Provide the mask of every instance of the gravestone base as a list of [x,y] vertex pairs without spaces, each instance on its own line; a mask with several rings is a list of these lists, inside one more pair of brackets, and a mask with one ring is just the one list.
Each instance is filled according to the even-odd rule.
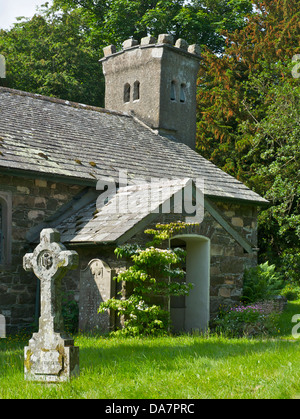
[[40,333],[35,333],[29,342],[29,346],[24,348],[24,361],[25,379],[29,381],[36,381],[54,383],[65,382],[71,379],[79,376],[79,348],[73,345],[73,340],[69,338],[62,338],[60,334],[56,333],[48,336]]

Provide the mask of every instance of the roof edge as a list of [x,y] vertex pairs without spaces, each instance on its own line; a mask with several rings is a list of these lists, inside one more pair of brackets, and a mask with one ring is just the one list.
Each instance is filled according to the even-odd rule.
[[133,117],[130,114],[118,111],[110,110],[103,108],[91,105],[84,104],[75,102],[54,97],[46,96],[40,94],[22,91],[20,90],[0,86],[0,93],[9,93],[13,95],[16,95],[24,97],[28,97],[34,99],[45,101],[52,103],[68,106],[73,108],[80,109],[88,110],[101,113],[114,115],[127,117],[129,118]]

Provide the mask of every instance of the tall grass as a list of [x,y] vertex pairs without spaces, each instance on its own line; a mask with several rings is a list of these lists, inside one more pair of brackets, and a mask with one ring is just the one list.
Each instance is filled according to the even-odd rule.
[[293,312],[300,309],[300,301],[289,306],[289,314],[285,313],[282,319],[283,327],[280,338],[266,339],[228,339],[221,336],[185,336],[158,338],[128,339],[78,336],[75,342],[80,348],[80,377],[64,384],[43,384],[23,381],[23,348],[28,341],[4,339],[0,340],[0,398],[58,398],[141,399],[148,398],[152,399],[247,398],[300,398],[300,341],[293,339],[290,335],[292,326],[291,319]]

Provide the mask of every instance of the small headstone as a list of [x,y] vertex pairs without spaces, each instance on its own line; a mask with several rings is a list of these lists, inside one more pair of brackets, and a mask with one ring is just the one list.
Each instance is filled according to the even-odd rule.
[[96,258],[90,262],[85,270],[81,271],[80,276],[79,318],[79,330],[83,332],[96,332],[106,333],[112,330],[114,326],[114,320],[112,314],[107,313],[107,312],[99,314],[98,311],[100,304],[115,296],[115,281],[113,281],[115,274],[105,262]]
[[79,375],[79,348],[74,346],[73,339],[69,337],[64,333],[61,301],[61,281],[69,269],[76,269],[78,265],[78,254],[74,251],[67,251],[65,247],[60,243],[60,235],[58,231],[51,229],[46,229],[41,232],[40,239],[40,243],[36,248],[32,254],[25,254],[23,261],[23,266],[26,271],[33,271],[41,283],[41,313],[39,321],[39,332],[34,334],[28,345],[24,350],[25,379],[32,381],[53,382],[62,382],[67,381],[72,377]]

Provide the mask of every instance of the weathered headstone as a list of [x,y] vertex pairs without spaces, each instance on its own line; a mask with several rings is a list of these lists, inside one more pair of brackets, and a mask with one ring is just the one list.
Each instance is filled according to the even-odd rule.
[[95,259],[90,262],[85,270],[81,271],[80,278],[79,316],[79,330],[86,332],[96,331],[104,333],[110,331],[114,326],[114,321],[112,313],[103,313],[99,314],[98,311],[100,304],[115,296],[115,281],[112,280],[116,273],[104,262],[98,259]]
[[41,284],[41,313],[39,321],[39,332],[34,334],[28,345],[24,350],[25,379],[33,381],[52,382],[61,382],[68,381],[71,377],[79,375],[79,348],[74,346],[74,341],[64,333],[62,312],[61,308],[61,281],[69,269],[75,269],[78,265],[78,254],[74,251],[67,251],[65,247],[60,243],[60,235],[58,231],[51,229],[46,229],[41,232],[40,239],[40,243],[36,248],[32,254],[25,254],[23,262],[25,271],[33,271],[40,280]]

